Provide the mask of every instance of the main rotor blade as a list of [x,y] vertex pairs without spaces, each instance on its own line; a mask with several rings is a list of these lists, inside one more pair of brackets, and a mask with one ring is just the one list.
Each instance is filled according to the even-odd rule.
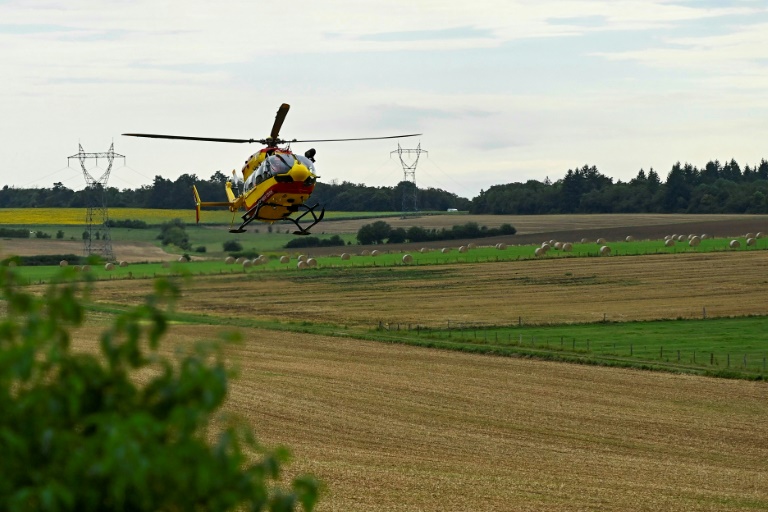
[[285,142],[295,143],[318,142],[350,141],[373,140],[391,139],[398,138],[411,137],[423,135],[420,133],[418,134],[413,134],[401,135],[378,137],[354,138],[332,139],[324,139],[302,140],[291,140]]
[[281,105],[276,114],[276,116],[270,135],[271,139],[275,140],[278,139],[279,132],[290,108],[289,104],[285,103]]
[[125,133],[124,136],[142,137],[149,138],[172,139],[182,140],[205,141],[233,143],[248,143],[261,142],[260,140],[252,139],[239,139],[219,138],[197,137],[153,134],[129,133]]

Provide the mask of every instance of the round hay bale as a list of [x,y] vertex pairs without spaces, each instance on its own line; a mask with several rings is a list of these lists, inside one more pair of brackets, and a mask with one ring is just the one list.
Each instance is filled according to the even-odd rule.
[[564,243],[562,246],[562,250],[565,252],[571,252],[573,248],[573,245],[570,243]]
[[671,235],[667,235],[664,237],[664,241],[666,241],[672,238]]
[[59,264],[61,266],[59,267],[64,267],[68,266],[68,261],[66,260],[61,260]]
[[78,265],[74,265],[73,268],[75,272],[80,272],[82,269],[82,267]]
[[546,250],[545,250],[541,247],[537,247],[534,252],[535,257],[541,257],[545,255],[546,255]]
[[243,257],[238,257],[235,261],[235,263],[238,265],[240,265],[247,259]]
[[590,241],[586,238],[582,238],[580,241],[580,243],[585,244],[589,242]]
[[370,254],[371,257],[375,257],[379,255],[380,253],[380,251],[376,250],[372,250]]
[[89,271],[91,270],[91,266],[86,264],[82,266],[82,271]]
[[446,247],[441,249],[441,253],[446,254],[450,252],[450,248],[449,248]]
[[297,259],[300,262],[305,261],[307,260],[307,256],[305,255],[299,255]]
[[458,249],[459,253],[466,253],[467,251],[467,247],[465,246],[460,246]]
[[750,232],[745,235],[746,240],[747,239],[753,238],[755,237],[754,233],[752,233]]
[[681,242],[685,240],[685,239],[684,235],[678,235],[677,240],[679,242]]
[[225,262],[225,264],[230,265],[235,263],[235,258],[231,256],[229,256],[224,260]]
[[560,242],[556,242],[554,245],[554,249],[557,250],[562,250],[563,245],[564,244]]
[[402,262],[405,264],[409,264],[413,262],[413,257],[409,254],[404,254],[402,258]]
[[427,248],[423,247],[419,249],[419,253],[426,253],[428,251]]
[[297,267],[299,270],[303,270],[309,268],[307,262],[302,260],[303,261],[298,261],[297,266]]
[[762,232],[757,232],[755,238],[760,239],[764,237],[766,235]]
[[498,249],[501,250],[505,250],[507,249],[507,245],[503,243],[499,243],[498,245]]
[[366,249],[361,252],[362,257],[363,256],[368,256],[370,253],[370,251]]
[[261,254],[257,259],[263,264],[269,263],[268,262],[268,258],[265,256],[267,255]]
[[110,262],[110,263],[105,264],[104,268],[105,268],[106,271],[110,271],[114,270],[114,264]]
[[186,257],[184,256],[180,256],[177,261],[181,263],[184,263],[188,261]]
[[118,266],[124,268],[128,266],[128,262],[126,261],[120,261]]
[[253,266],[253,262],[251,260],[247,259],[246,260],[242,262],[242,267],[245,269],[249,268]]
[[702,234],[700,238],[702,239],[700,240],[704,240],[712,238],[711,237],[710,235],[706,234]]
[[350,256],[351,257],[349,253],[342,253],[341,256],[341,260],[347,261],[345,260],[350,260]]
[[551,248],[551,247],[547,242],[543,243],[541,247],[540,247],[544,252],[544,253],[548,252]]
[[308,258],[306,262],[309,267],[312,268],[316,268],[318,265],[318,263],[316,259],[314,258]]
[[475,249],[477,248],[476,244],[472,243],[469,243],[467,247],[471,250],[471,249]]
[[674,238],[670,238],[666,240],[664,244],[665,247],[673,247],[675,244],[675,240]]
[[632,235],[628,235],[625,239],[626,242],[632,242],[634,241],[634,237]]
[[286,255],[282,255],[279,260],[281,264],[286,264],[290,262],[290,257]]
[[747,238],[746,243],[747,246],[755,246],[756,244],[756,239],[753,237],[749,237],[751,238]]
[[17,265],[16,261],[9,261],[8,263],[8,267],[16,267]]
[[556,240],[552,239],[554,240],[549,240],[547,243],[552,247],[556,244]]
[[600,256],[607,256],[611,254],[611,248],[607,246],[602,246],[600,249],[599,254],[600,252]]
[[740,248],[740,244],[739,240],[735,240],[735,239],[730,241],[729,246],[731,249],[735,249]]
[[673,234],[672,236],[671,234],[671,238],[675,239],[676,240],[678,236],[677,234]]
[[701,240],[700,239],[698,236],[692,236],[689,241],[689,246],[691,247],[695,247],[699,246]]
[[606,239],[602,238],[598,238],[596,241],[597,244],[604,244],[606,243]]

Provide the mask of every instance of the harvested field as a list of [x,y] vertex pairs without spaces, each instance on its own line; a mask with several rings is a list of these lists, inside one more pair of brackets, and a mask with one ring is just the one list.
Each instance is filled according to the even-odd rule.
[[[526,324],[576,323],[604,320],[617,321],[675,318],[700,318],[705,306],[709,317],[768,314],[768,295],[761,291],[768,281],[768,251],[696,254],[692,253],[600,258],[577,258],[409,267],[328,269],[298,273],[258,273],[230,276],[196,276],[190,282],[180,309],[192,312],[228,316],[246,314],[256,318],[286,320],[295,319],[372,327],[379,322],[431,325],[444,325],[446,320],[498,324],[516,323],[520,316]],[[94,292],[95,300],[123,304],[134,304],[147,294],[152,283],[146,281],[101,282]]]
[[[0,241],[0,258],[4,258],[12,255],[23,256],[54,254],[66,254],[83,255],[83,243],[78,241],[43,239],[5,239]],[[122,260],[130,262],[161,261],[174,260],[179,256],[167,253],[160,248],[148,242],[129,242],[113,241],[112,245],[114,253]]]
[[[768,508],[768,405],[766,384],[471,355],[319,336],[248,330],[245,344],[231,348],[229,356],[241,366],[241,376],[231,388],[229,408],[246,417],[264,443],[288,445],[296,456],[289,473],[312,472],[328,486],[317,510],[437,510],[739,510]],[[203,337],[215,338],[220,328],[196,326],[174,326],[171,336],[175,343],[188,344]],[[82,348],[95,346],[82,331],[76,343]]]

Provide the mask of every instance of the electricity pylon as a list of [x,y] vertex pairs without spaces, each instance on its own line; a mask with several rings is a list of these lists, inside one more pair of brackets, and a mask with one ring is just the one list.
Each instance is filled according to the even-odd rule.
[[[402,207],[402,212],[417,211],[417,189],[415,175],[417,165],[421,153],[429,153],[425,150],[421,150],[419,142],[416,149],[403,149],[398,143],[398,149],[390,154],[397,153],[402,164],[404,175],[403,181],[411,183],[413,187],[406,187],[403,192]],[[405,154],[408,158],[403,158]]]
[[[106,193],[107,184],[115,158],[122,158],[125,162],[125,156],[114,152],[114,143],[112,143],[108,152],[94,153],[85,153],[80,143],[78,153],[68,157],[68,162],[74,158],[78,158],[86,183],[86,188],[84,192],[87,210],[86,215],[86,230],[83,235],[84,249],[84,256],[98,255],[105,261],[114,261],[114,257],[108,223],[108,211]],[[95,159],[98,166],[98,158],[105,158],[109,161],[107,168],[98,180],[89,173],[85,165],[86,159]]]

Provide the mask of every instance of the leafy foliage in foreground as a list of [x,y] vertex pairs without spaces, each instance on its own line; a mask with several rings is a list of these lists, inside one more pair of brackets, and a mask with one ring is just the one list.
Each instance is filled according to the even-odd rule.
[[[83,325],[86,313],[80,298],[84,286],[65,278],[40,297],[23,292],[10,269],[1,268],[0,286],[6,312],[0,326],[0,502],[5,510],[241,510],[293,510],[300,504],[308,511],[314,507],[318,486],[312,477],[298,477],[289,491],[274,484],[288,455],[284,449],[267,452],[257,445],[249,428],[228,418],[224,431],[211,433],[211,420],[226,398],[228,373],[218,344],[199,344],[172,360],[157,352],[168,325],[165,309],[179,296],[179,288],[169,280],[156,280],[155,291],[144,303],[119,315],[112,326],[101,335],[98,355],[72,351],[70,331]],[[252,462],[246,452],[258,452],[262,459]]]

